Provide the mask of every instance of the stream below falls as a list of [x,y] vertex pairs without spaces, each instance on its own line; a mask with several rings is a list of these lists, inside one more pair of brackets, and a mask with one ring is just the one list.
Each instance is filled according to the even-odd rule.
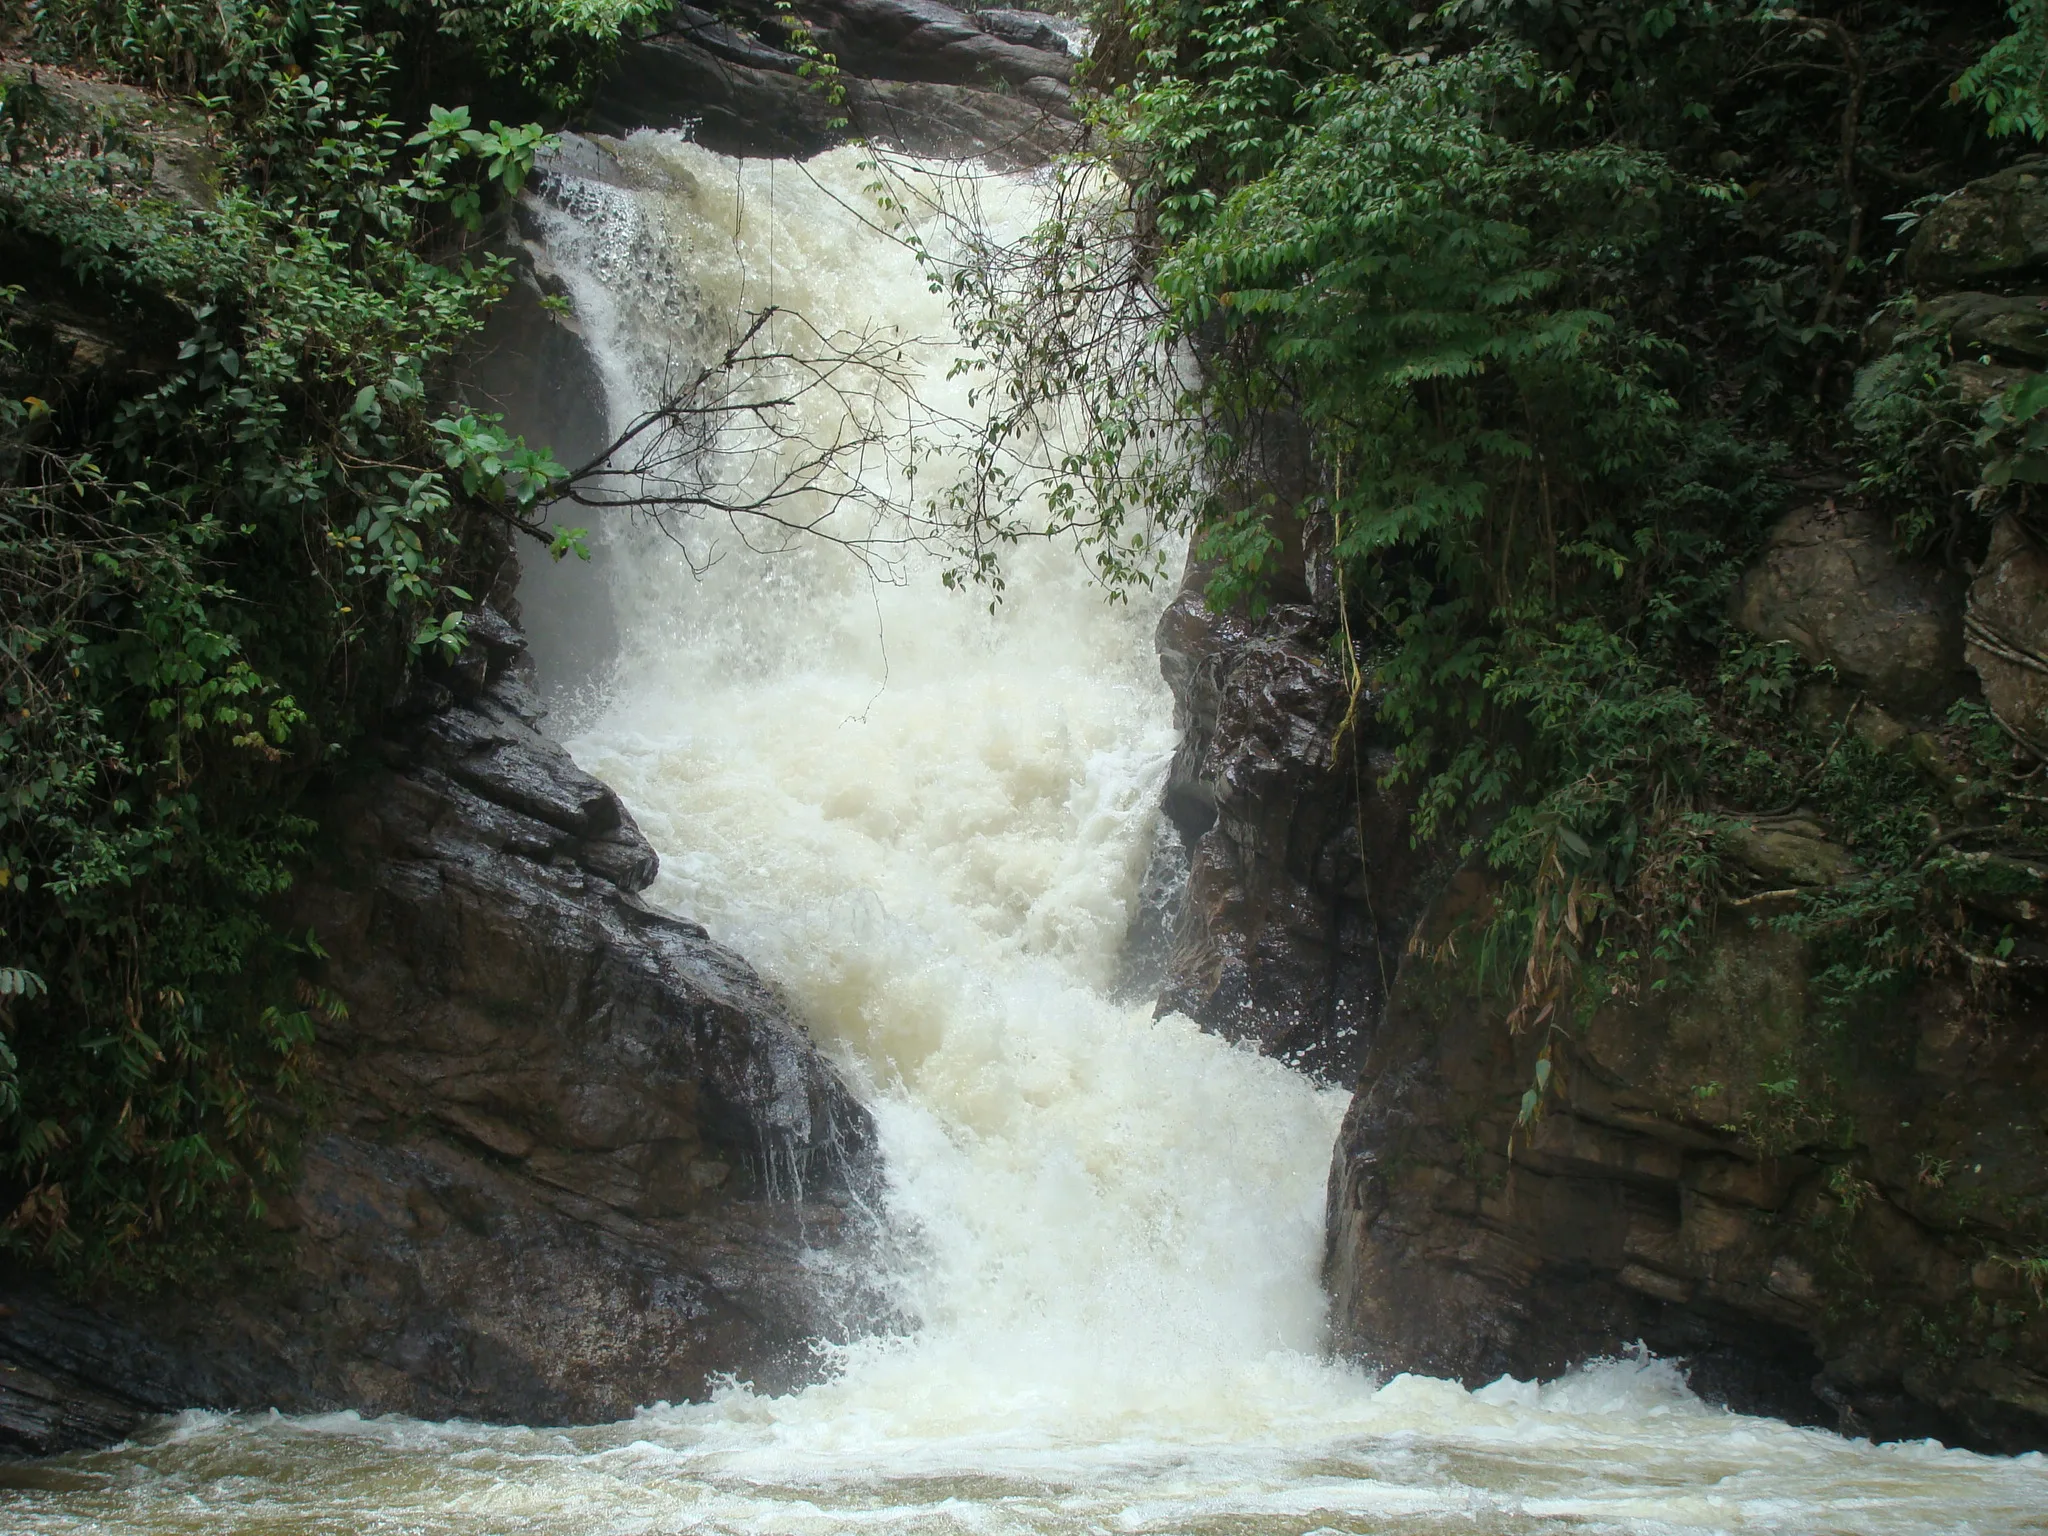
[[[942,586],[933,556],[896,544],[865,564],[840,547],[719,522],[664,533],[620,518],[593,535],[622,641],[617,662],[556,714],[580,762],[619,789],[664,861],[650,899],[701,921],[783,987],[876,1116],[886,1165],[881,1261],[907,1327],[833,1348],[820,1383],[780,1398],[734,1382],[705,1404],[651,1407],[619,1425],[571,1429],[189,1412],[116,1449],[11,1469],[0,1495],[0,1530],[25,1533],[853,1533],[1723,1532],[2048,1533],[2048,1458],[1998,1460],[1925,1443],[1876,1446],[1703,1405],[1669,1363],[1640,1357],[1594,1364],[1550,1384],[1380,1380],[1322,1354],[1325,1304],[1319,1285],[1324,1179],[1345,1096],[1117,993],[1121,950],[1151,849],[1175,732],[1151,637],[1164,590],[1112,605],[1069,547],[1018,548],[1002,606]],[[772,303],[826,331],[889,326],[921,361],[918,409],[965,414],[970,380],[946,378],[950,317],[908,250],[876,228],[870,169],[849,149],[804,165],[722,159],[673,136],[640,134],[620,148],[627,177],[561,181],[540,216],[621,423],[687,360],[718,355],[738,317]],[[1026,228],[1036,194],[1025,179],[988,177],[975,192],[986,219]],[[869,466],[879,498],[923,496],[945,465],[900,488],[885,454]],[[908,409],[878,388],[860,404],[820,395],[817,412]],[[757,472],[740,443],[733,474]]]

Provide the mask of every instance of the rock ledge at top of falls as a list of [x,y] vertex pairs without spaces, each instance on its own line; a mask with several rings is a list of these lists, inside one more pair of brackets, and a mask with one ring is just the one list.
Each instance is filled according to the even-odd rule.
[[331,859],[295,891],[290,916],[326,948],[325,979],[349,1007],[320,1031],[311,1122],[290,1199],[272,1213],[273,1230],[240,1272],[181,1293],[65,1301],[16,1276],[0,1283],[0,1448],[39,1453],[118,1439],[148,1413],[197,1407],[384,1412],[539,1424],[620,1419],[641,1403],[701,1397],[723,1372],[775,1389],[805,1378],[812,1340],[841,1335],[875,1313],[853,1276],[868,1229],[853,1213],[875,1170],[871,1123],[777,997],[736,955],[640,900],[657,858],[615,795],[536,729],[521,636],[488,607],[471,618],[477,645],[413,700],[417,712],[384,746],[385,766],[338,790],[320,816]]
[[789,19],[764,0],[743,0],[716,11],[678,3],[658,32],[626,47],[583,122],[598,133],[620,134],[640,128],[680,128],[715,152],[740,155],[809,156],[852,134],[896,151],[938,158],[980,158],[1005,169],[1043,163],[1074,137],[1070,82],[1075,63],[1056,19],[1020,11],[995,12],[987,21],[931,0],[801,0],[795,9],[817,47],[835,57],[845,100],[833,105],[818,85],[800,73],[808,61],[785,47]]

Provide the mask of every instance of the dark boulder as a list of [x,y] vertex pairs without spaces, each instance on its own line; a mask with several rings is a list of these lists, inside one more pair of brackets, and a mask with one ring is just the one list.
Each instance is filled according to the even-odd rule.
[[969,20],[981,30],[1005,42],[1058,55],[1074,56],[1078,25],[1070,20],[1034,10],[994,8],[969,13]]
[[687,129],[693,138],[719,153],[806,157],[831,146],[837,137],[829,122],[837,114],[818,90],[796,74],[800,58],[778,54],[773,62],[739,62],[722,43],[722,35],[693,26],[656,35],[624,48],[613,72],[583,119],[583,127],[614,136],[642,128]]
[[680,128],[719,153],[804,157],[853,135],[901,152],[943,158],[981,157],[1004,167],[1042,163],[1074,137],[1067,78],[1074,62],[1064,53],[1008,41],[935,0],[823,0],[799,8],[812,46],[834,56],[842,100],[829,101],[821,81],[804,76],[808,57],[794,48],[785,16],[763,3],[710,12],[679,4],[662,30],[626,48],[586,117],[586,126],[609,135],[644,128]]
[[842,69],[862,77],[1011,90],[1052,103],[1065,102],[1071,61],[1064,52],[1007,40],[1002,31],[1017,29],[1000,18],[985,28],[976,19],[937,0],[805,0],[798,12],[813,25],[819,45],[833,54]]
[[1969,291],[1944,294],[1918,304],[1911,322],[1911,332],[1941,339],[1959,356],[1977,361],[1979,366],[1997,365],[2039,368],[2048,362],[2048,298],[2038,294],[2001,295]]
[[871,1123],[782,1003],[738,957],[636,896],[655,874],[656,857],[615,796],[534,729],[517,632],[488,611],[472,621],[481,675],[444,674],[446,705],[393,737],[386,767],[337,792],[321,817],[331,857],[293,896],[291,919],[320,935],[326,982],[348,1005],[319,1038],[313,1112],[291,1196],[272,1211],[270,1233],[240,1268],[175,1294],[64,1302],[19,1275],[0,1289],[0,1445],[38,1453],[117,1437],[146,1412],[194,1407],[358,1410],[535,1423],[618,1419],[643,1402],[701,1397],[723,1372],[784,1388],[813,1368],[809,1345],[874,1321],[878,1305],[821,1254],[864,1242],[852,1195],[874,1176]]
[[1199,571],[1161,619],[1157,644],[1182,735],[1165,794],[1165,807],[1190,853],[1186,888],[1160,1006],[1330,1079],[1345,1081],[1355,1072],[1418,907],[1414,894],[1423,860],[1409,847],[1405,806],[1377,785],[1392,763],[1376,740],[1373,696],[1362,694],[1356,731],[1336,741],[1351,695],[1329,645],[1331,625],[1310,606],[1282,604],[1259,621],[1213,612],[1204,604]]
[[1766,551],[1745,575],[1734,601],[1738,623],[1764,639],[1789,641],[1808,662],[1831,664],[1843,679],[1895,714],[1914,719],[1937,717],[1973,683],[1962,656],[1963,580],[1959,574],[1899,555],[1882,519],[1858,503],[1830,499],[1792,511],[1774,528]]
[[2048,160],[2030,159],[1971,183],[1935,206],[1918,225],[1907,253],[1907,272],[1915,285],[1924,290],[1957,289],[2013,281],[2048,272]]

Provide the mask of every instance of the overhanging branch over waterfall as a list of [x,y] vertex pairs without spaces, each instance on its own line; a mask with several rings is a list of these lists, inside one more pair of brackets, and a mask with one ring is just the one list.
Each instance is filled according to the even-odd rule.
[[520,529],[561,555],[575,548],[583,529],[547,530],[540,513],[572,506],[653,519],[698,570],[715,558],[719,522],[749,550],[785,550],[812,539],[838,546],[895,581],[913,549],[935,558],[946,586],[983,588],[998,601],[1005,588],[1004,551],[1022,542],[1071,538],[1112,596],[1159,580],[1191,499],[1187,359],[1160,338],[1161,307],[1143,272],[1131,189],[1096,157],[1076,154],[1025,195],[982,174],[875,153],[863,168],[873,179],[857,199],[811,184],[862,226],[905,252],[949,313],[940,335],[822,324],[768,290],[763,306],[741,305],[719,351],[698,344],[654,367],[657,382],[629,386],[641,407],[575,469],[554,465],[548,486],[523,504]]
[[710,559],[680,537],[686,525],[708,518],[722,519],[750,550],[772,552],[805,538],[842,546],[875,571],[890,563],[893,551],[925,541],[916,525],[883,525],[881,514],[898,500],[898,476],[914,477],[920,424],[905,349],[914,342],[880,328],[825,333],[797,312],[773,305],[754,312],[718,358],[685,370],[596,455],[564,476],[560,501],[607,512],[625,512],[653,520],[699,574]]

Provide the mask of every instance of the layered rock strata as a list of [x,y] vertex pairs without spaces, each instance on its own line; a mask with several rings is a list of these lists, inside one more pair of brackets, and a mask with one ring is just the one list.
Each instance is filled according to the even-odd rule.
[[[852,135],[900,152],[943,158],[979,157],[1001,166],[1040,164],[1074,137],[1069,81],[1075,62],[1054,19],[1013,11],[992,13],[987,21],[930,0],[805,0],[792,18],[757,0],[714,12],[679,3],[661,30],[627,47],[586,121],[597,132],[616,134],[644,127],[685,129],[712,150],[739,155],[808,156]],[[828,54],[838,69],[836,100],[814,64]]]
[[[1922,1436],[2009,1452],[2048,1444],[2048,1345],[2023,1234],[2048,1195],[2048,1019],[2034,1000],[1987,1020],[1956,987],[1923,987],[1891,1021],[1864,1021],[1883,1044],[1833,1085],[1826,1108],[1795,1102],[1797,1088],[1775,1079],[1808,1025],[1807,959],[1797,942],[1733,917],[1690,975],[1666,992],[1606,1005],[1572,1032],[1511,1034],[1502,1004],[1420,956],[1405,967],[1341,1133],[1331,1176],[1326,1274],[1344,1347],[1379,1366],[1480,1380],[1547,1375],[1638,1342],[1682,1360],[1695,1387],[1715,1401],[1884,1438]],[[1466,875],[1439,902],[1429,921],[1445,930],[1487,898],[1483,877]],[[1553,1085],[1534,1123],[1522,1123],[1519,1107],[1547,1047]]]

